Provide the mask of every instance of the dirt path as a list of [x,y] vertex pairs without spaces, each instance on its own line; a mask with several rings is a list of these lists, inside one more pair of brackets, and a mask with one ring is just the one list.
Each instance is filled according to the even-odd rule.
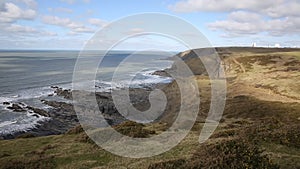
[[[272,73],[270,73],[267,77],[265,73],[260,75],[255,72],[255,70],[249,70],[247,75],[246,70],[242,63],[241,63],[234,57],[230,58],[230,59],[234,64],[238,65],[239,69],[242,70],[243,74],[238,74],[234,73],[237,78],[236,78],[234,83],[228,86],[229,88],[228,92],[229,96],[233,96],[232,97],[240,95],[245,95],[254,97],[261,100],[270,101],[276,101],[286,103],[300,103],[300,99],[294,98],[289,97],[266,88],[256,87],[253,85],[261,83],[261,80],[256,76],[260,76],[262,78],[272,78]],[[227,73],[232,74],[232,71]]]
[[239,62],[238,62],[233,56],[232,61],[240,67],[244,74],[245,72],[246,74],[246,70],[243,65]]
[[230,87],[228,91],[230,97],[234,97],[240,95],[245,95],[254,97],[261,100],[268,101],[272,101],[276,102],[276,101],[284,103],[300,103],[300,100],[291,98],[278,94],[274,93],[272,90],[260,88],[256,88],[248,85],[244,83],[236,83],[231,86]]

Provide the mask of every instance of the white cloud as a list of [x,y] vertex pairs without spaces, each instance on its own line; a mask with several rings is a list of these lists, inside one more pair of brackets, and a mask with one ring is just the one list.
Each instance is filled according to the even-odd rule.
[[[60,1],[65,3],[72,4],[76,3],[78,0],[60,0]],[[89,0],[80,0],[79,2],[89,3],[91,1]]]
[[187,13],[192,12],[230,12],[238,10],[245,10],[259,13],[264,14],[270,17],[278,18],[279,17],[296,16],[300,16],[300,11],[299,13],[300,5],[300,0],[183,0],[169,6],[172,11],[179,12]]
[[50,12],[61,13],[73,13],[73,10],[68,8],[58,7],[56,8],[48,8],[49,13]]
[[91,28],[83,26],[79,26],[81,27],[74,27],[72,30],[72,31],[82,33],[91,33],[95,32],[95,30]]
[[108,24],[108,22],[97,18],[90,18],[88,21],[90,24],[98,27],[102,27]]
[[17,0],[20,2],[25,4],[28,8],[35,9],[37,8],[37,2],[34,0]]
[[44,16],[43,18],[42,16],[42,21],[47,24],[59,26],[66,28],[68,28],[72,30],[70,31],[76,32],[87,33],[91,33],[95,31],[95,30],[86,26],[81,23],[75,22],[68,18],[62,18],[55,16]]
[[241,11],[237,11],[230,13],[228,16],[229,19],[232,20],[239,22],[254,22],[261,21],[261,15],[260,15],[256,13]]
[[46,30],[42,27],[36,27],[28,25],[26,25],[26,22],[22,23],[18,21],[25,20],[34,21],[34,20],[38,14],[37,13],[37,5],[38,5],[35,0],[8,0],[5,2],[0,3],[0,35],[2,39],[2,42],[17,41],[22,42],[20,41],[25,41],[29,39],[34,39],[38,37],[39,39],[52,37],[57,36],[57,33]]
[[243,23],[235,21],[230,20],[227,20],[223,21],[217,21],[213,23],[208,24],[209,27],[214,30],[222,30],[226,32],[226,33],[237,34],[245,35],[250,34],[255,34],[261,31],[261,28],[256,25],[252,23]]
[[262,12],[271,17],[276,18],[291,16],[300,16],[300,11],[299,13],[300,5],[300,1],[296,0],[288,0],[276,5],[273,5],[267,8],[262,10]]
[[169,6],[170,9],[176,12],[201,12],[205,11],[218,12],[223,12],[235,10],[240,9],[250,9],[255,10],[264,9],[282,1],[283,0],[231,0],[183,0],[185,1],[180,1],[174,4]]
[[35,10],[29,9],[22,9],[13,3],[7,2],[9,3],[4,3],[4,6],[2,10],[0,10],[0,22],[3,23],[11,23],[21,19],[30,20],[34,19],[37,14]]
[[4,23],[0,24],[0,35],[3,37],[5,37],[13,39],[13,37],[17,39],[21,39],[23,37],[39,37],[40,39],[41,35],[43,37],[50,37],[57,36],[57,33],[55,32],[47,31],[40,29],[33,28],[33,27],[16,24],[9,24]]
[[[277,19],[264,19],[263,17],[253,13],[239,12],[235,12],[230,14],[227,20],[218,21],[208,24],[209,28],[216,30],[221,30],[226,33],[221,36],[226,37],[231,37],[247,35],[263,33],[264,32],[268,33],[269,35],[276,36],[290,35],[292,34],[296,35],[300,33],[300,17],[289,17]],[[239,13],[242,15],[237,15]]]
[[26,34],[27,33],[35,33],[39,32],[35,29],[31,27],[27,26],[20,25],[16,24],[12,24],[4,28],[5,31],[9,31],[9,32]]
[[59,0],[62,2],[70,4],[74,4],[76,0]]
[[145,32],[145,30],[140,28],[132,28],[131,30],[124,32],[125,34],[130,35],[139,34]]
[[59,35],[55,32],[47,31],[45,31],[40,34],[43,34],[45,36],[57,36]]
[[56,16],[44,16],[42,19],[43,22],[47,24],[62,26],[67,27],[68,25],[74,23],[68,18],[60,18]]
[[222,36],[225,37],[232,37],[255,34],[266,33],[272,36],[295,35],[299,35],[300,29],[299,30],[300,24],[300,11],[299,13],[300,5],[300,1],[298,0],[227,0],[184,0],[176,3],[170,6],[170,9],[176,12],[219,12],[223,13],[227,15],[227,19],[223,20],[220,20],[207,24],[210,29],[223,31]]

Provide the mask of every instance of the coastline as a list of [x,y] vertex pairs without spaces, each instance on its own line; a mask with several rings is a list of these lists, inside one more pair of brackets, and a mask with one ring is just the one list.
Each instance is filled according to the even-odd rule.
[[[73,106],[72,101],[72,89],[64,89],[57,86],[50,86],[54,90],[53,94],[49,94],[50,97],[57,96],[62,98],[66,100],[66,102],[59,100],[56,101],[54,100],[41,99],[40,102],[49,108],[45,110],[27,105],[21,102],[3,102],[2,104],[13,112],[18,112],[25,113],[30,111],[31,116],[36,116],[36,118],[48,118],[45,120],[38,120],[36,125],[27,129],[23,131],[19,131],[12,133],[0,135],[0,139],[8,139],[23,138],[44,136],[65,134],[67,132],[80,125],[78,118]],[[101,110],[104,117],[110,125],[114,126],[126,121],[127,121],[116,109],[113,104],[113,101],[111,97],[111,90],[107,91],[95,92],[95,93],[99,108]],[[146,110],[149,108],[148,97],[151,91],[159,88],[162,89],[173,81],[170,82],[156,83],[145,85],[140,84],[143,86],[136,88],[130,88],[130,95],[132,103],[138,109],[142,110]],[[154,72],[149,75],[160,76]],[[113,90],[122,90],[121,88],[117,88]],[[95,86],[100,88],[102,86]]]

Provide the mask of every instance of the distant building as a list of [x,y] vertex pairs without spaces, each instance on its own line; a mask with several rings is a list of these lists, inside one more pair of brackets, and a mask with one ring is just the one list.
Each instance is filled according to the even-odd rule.
[[252,47],[256,47],[257,46],[256,43],[252,43]]
[[275,47],[276,48],[280,48],[281,47],[280,44],[275,44],[274,48]]

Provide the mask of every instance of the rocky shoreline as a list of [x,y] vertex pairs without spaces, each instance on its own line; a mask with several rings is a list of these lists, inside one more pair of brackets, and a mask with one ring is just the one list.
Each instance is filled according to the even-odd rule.
[[[10,139],[27,137],[31,137],[63,134],[67,132],[80,124],[76,113],[72,104],[72,91],[68,89],[64,89],[57,86],[50,86],[54,90],[54,94],[49,95],[50,97],[56,95],[65,99],[69,100],[69,102],[56,101],[50,100],[40,100],[43,104],[51,107],[46,110],[29,106],[21,102],[12,103],[10,102],[3,102],[2,104],[8,109],[14,112],[26,113],[28,112],[37,118],[43,117],[47,117],[49,119],[44,121],[39,121],[37,126],[26,131],[18,132],[0,136],[1,139]],[[110,92],[96,92],[95,95],[98,103],[99,109],[108,123],[113,126],[121,123],[127,120],[118,112],[118,111],[114,105]],[[149,108],[148,97],[150,92],[155,88],[164,86],[167,84],[154,84],[150,87],[142,88],[130,88],[130,95],[131,103],[138,109],[142,110],[146,110]]]
[[[0,136],[3,139],[12,139],[20,137],[29,137],[53,135],[63,134],[80,124],[76,113],[72,104],[72,91],[69,89],[64,89],[57,86],[51,86],[55,93],[49,95],[50,97],[56,95],[69,101],[70,102],[65,102],[49,100],[41,100],[42,103],[50,107],[47,111],[45,110],[33,107],[27,106],[23,103],[16,103],[2,102],[9,109],[16,112],[32,112],[33,116],[40,117],[40,116],[49,118],[49,120],[40,122],[36,127],[23,132],[19,132],[3,136]],[[169,123],[171,124],[176,119],[178,110],[180,107],[173,105],[180,105],[180,96],[179,89],[176,82],[172,81],[168,83],[155,83],[148,86],[144,86],[141,88],[130,88],[129,91],[131,104],[137,109],[141,111],[147,111],[151,106],[148,99],[150,92],[156,89],[161,89],[166,95],[168,102],[164,111],[159,117],[157,121]],[[110,90],[110,92],[101,92],[91,93],[81,92],[83,93],[82,97],[85,97],[85,94],[95,94],[99,109],[107,122],[111,126],[117,125],[128,120],[121,115],[114,105]],[[176,70],[176,67],[172,66],[173,67],[153,72],[152,75],[155,75],[165,77],[171,77],[172,71]],[[201,68],[201,72],[194,72],[195,74],[201,74],[204,72]],[[185,55],[181,56],[184,60]],[[119,88],[116,90],[124,90]],[[97,87],[101,88],[101,86],[94,86]]]
[[[2,136],[0,134],[0,139],[12,139],[22,137],[31,137],[63,134],[67,132],[80,124],[76,113],[72,104],[72,91],[69,89],[64,89],[57,86],[51,86],[55,93],[48,95],[50,97],[55,95],[68,100],[70,102],[65,102],[49,100],[39,100],[45,105],[50,107],[47,111],[45,110],[33,107],[27,106],[23,103],[17,103],[3,102],[2,104],[12,111],[19,112],[32,112],[34,117],[35,116],[49,117],[49,120],[40,122],[36,127],[25,131]],[[176,82],[172,81],[167,83],[156,83],[140,88],[129,88],[130,102],[135,108],[141,111],[145,111],[150,108],[149,97],[150,92],[156,89],[162,90],[166,95],[168,102],[164,111],[156,121],[164,122],[170,124],[177,118],[177,112],[180,107],[174,105],[179,105],[180,95],[178,87]],[[89,93],[83,92],[84,94],[95,94],[99,109],[107,122],[111,126],[117,125],[128,120],[120,114],[114,105],[110,90],[110,92],[103,92]],[[153,72],[152,75],[155,75],[165,77],[170,77],[175,68],[173,67]],[[124,90],[119,88],[116,90]],[[97,87],[101,88],[101,86],[94,86]]]

